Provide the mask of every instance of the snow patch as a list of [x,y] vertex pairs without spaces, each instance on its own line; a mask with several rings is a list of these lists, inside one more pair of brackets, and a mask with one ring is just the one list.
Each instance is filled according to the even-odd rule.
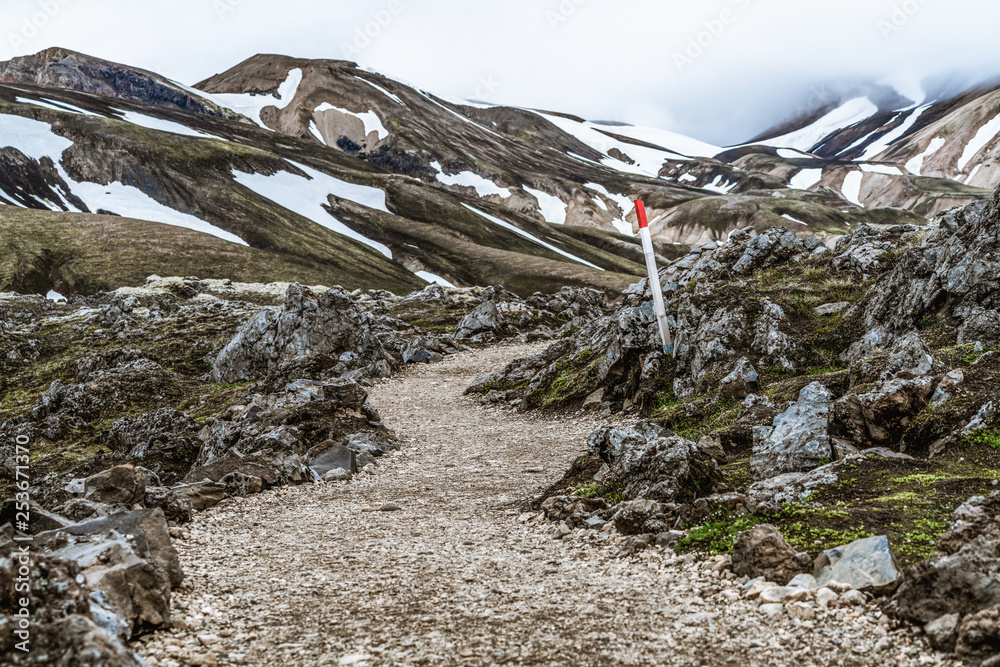
[[46,299],[58,303],[67,301],[66,297],[59,293],[54,290],[49,290],[46,295]]
[[789,187],[794,189],[807,190],[819,183],[822,179],[823,175],[823,168],[817,168],[815,169],[804,169],[795,174],[790,180]]
[[861,97],[850,100],[806,127],[782,136],[755,143],[761,145],[790,148],[804,151],[808,151],[820,143],[828,136],[836,131],[850,127],[870,117],[878,112],[878,107],[865,97]]
[[618,232],[624,235],[630,236],[634,235],[633,228],[631,224],[624,219],[634,207],[634,203],[630,198],[624,195],[616,194],[611,193],[606,187],[598,183],[586,183],[584,187],[599,193],[610,199],[616,203],[622,212],[622,217],[612,222]]
[[978,153],[995,139],[1000,132],[1000,115],[998,115],[981,127],[973,138],[966,146],[961,157],[958,162],[958,170],[964,171],[968,164]]
[[915,124],[920,117],[932,105],[927,105],[917,109],[908,116],[906,120],[895,129],[886,134],[867,147],[862,155],[857,159],[860,161],[866,161],[872,159],[884,151],[894,142],[906,134]]
[[565,224],[567,217],[568,208],[567,204],[557,197],[549,194],[542,191],[523,186],[523,189],[537,199],[539,204],[540,212],[545,220],[550,223],[561,224]]
[[911,173],[918,175],[922,175],[922,170],[927,161],[931,157],[946,144],[946,139],[942,137],[936,137],[930,143],[925,151],[918,155],[912,158],[905,164],[905,168]]
[[121,120],[136,125],[149,129],[181,135],[202,138],[211,138],[220,139],[222,138],[198,131],[175,122],[154,117],[131,111],[124,111],[115,109],[116,112],[122,114]]
[[415,275],[429,283],[436,284],[447,287],[455,287],[455,285],[441,277],[427,271],[416,271]]
[[781,157],[787,159],[809,158],[814,156],[802,151],[785,148],[777,148],[777,154]]
[[781,217],[794,223],[796,223],[804,226],[808,226],[807,223],[801,221],[787,214],[782,214],[782,216]]
[[372,248],[391,259],[393,254],[388,247],[358,233],[331,215],[324,207],[330,194],[379,211],[387,212],[384,192],[376,188],[349,183],[298,163],[288,161],[308,176],[303,177],[284,170],[271,175],[234,172],[235,181],[280,206],[296,213],[330,230],[359,242]]
[[498,225],[558,254],[581,264],[603,271],[604,269],[573,255],[539,239],[510,223],[481,211],[464,203],[462,205],[469,210]]
[[319,113],[330,110],[335,110],[346,115],[352,116],[361,120],[364,126],[366,137],[373,132],[377,132],[379,142],[389,136],[389,132],[384,126],[380,118],[375,112],[370,110],[366,112],[360,113],[353,112],[343,108],[337,107],[325,101],[313,111]]
[[19,103],[32,105],[51,110],[62,112],[67,112],[91,116],[98,116],[98,114],[67,103],[50,101],[45,99],[38,100],[16,97],[15,101]]
[[303,72],[299,67],[291,70],[283,83],[278,86],[277,95],[255,95],[243,93],[222,93],[213,94],[201,93],[202,96],[219,105],[230,109],[249,118],[265,129],[270,129],[260,120],[260,113],[265,107],[274,106],[280,110],[286,108],[292,101],[303,78]]
[[861,171],[851,171],[846,177],[843,184],[842,193],[847,200],[863,208],[864,206],[860,200],[860,194],[864,173]]
[[355,78],[365,83],[374,88],[397,103],[403,106],[407,106],[399,97],[380,86],[368,80],[361,77],[355,76]]
[[493,182],[471,171],[464,171],[454,175],[449,175],[444,173],[439,162],[431,162],[431,167],[437,171],[436,177],[438,181],[446,185],[453,185],[469,187],[473,187],[480,198],[486,197],[490,195],[498,195],[505,199],[511,196],[511,192],[509,189],[500,187]]

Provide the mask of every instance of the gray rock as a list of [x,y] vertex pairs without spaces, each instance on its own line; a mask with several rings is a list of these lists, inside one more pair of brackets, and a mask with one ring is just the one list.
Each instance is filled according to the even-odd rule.
[[848,302],[837,302],[833,303],[824,304],[814,309],[814,314],[821,317],[836,314],[842,312],[852,305]]
[[803,573],[795,576],[792,580],[788,582],[787,586],[794,587],[804,588],[808,590],[812,590],[819,587],[817,580],[811,574]]
[[732,372],[720,381],[719,390],[722,396],[742,400],[758,389],[759,375],[748,358],[742,357],[737,363]]
[[360,308],[347,292],[340,288],[333,288],[319,296],[307,288],[294,284],[289,287],[281,308],[264,310],[253,317],[234,337],[219,354],[213,366],[211,377],[213,382],[232,382],[258,378],[277,367],[283,361],[302,357],[322,356],[338,359],[347,351],[353,354],[353,361],[343,361],[348,370],[364,368],[371,377],[387,377],[396,363],[373,331],[374,321],[372,315]]
[[329,471],[336,469],[342,469],[352,474],[358,471],[357,458],[357,452],[347,446],[329,441],[319,444],[311,450],[307,458],[307,463],[320,477],[324,477]]
[[330,482],[349,481],[353,474],[344,468],[336,467],[338,468],[333,468],[325,472],[322,479],[326,482]]
[[147,476],[143,471],[130,464],[114,467],[86,478],[84,498],[90,501],[129,508],[144,501],[147,481]]
[[814,575],[819,586],[824,586],[833,581],[849,585],[854,589],[882,593],[890,593],[898,587],[903,577],[888,540],[887,536],[876,536],[855,541],[847,545],[825,551],[816,559]]
[[945,651],[949,651],[953,650],[957,638],[958,628],[961,618],[958,614],[947,614],[929,623],[924,626],[924,631],[933,647],[939,650]]
[[475,335],[490,332],[496,332],[504,323],[504,319],[496,303],[492,301],[485,301],[463,318],[459,324],[455,334],[456,338],[470,338]]
[[832,464],[818,468],[807,473],[787,473],[752,484],[748,490],[748,495],[754,505],[757,512],[772,513],[779,512],[786,503],[798,504],[804,501],[810,495],[816,491],[833,486],[838,483],[840,465]]
[[760,577],[784,585],[790,581],[797,575],[811,572],[813,563],[808,554],[796,552],[772,525],[760,524],[752,529],[739,533],[734,541],[732,552],[732,566],[734,574],[751,578]]
[[225,485],[218,482],[210,481],[202,481],[171,487],[173,491],[179,495],[188,499],[195,510],[205,510],[218,504],[225,499],[226,489]]
[[815,382],[802,389],[798,401],[774,419],[773,427],[755,427],[754,432],[754,442],[750,465],[755,480],[768,479],[784,473],[808,471],[830,461],[833,453],[829,432],[830,393],[821,383]]

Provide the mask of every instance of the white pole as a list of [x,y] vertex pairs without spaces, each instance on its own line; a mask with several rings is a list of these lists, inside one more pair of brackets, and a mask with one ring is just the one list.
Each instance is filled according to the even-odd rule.
[[665,309],[661,285],[658,274],[653,247],[648,227],[648,222],[643,200],[636,200],[635,204],[641,238],[649,279],[649,284],[653,297],[654,311],[658,321],[663,347],[663,351],[667,354],[674,354],[674,347],[670,332]]

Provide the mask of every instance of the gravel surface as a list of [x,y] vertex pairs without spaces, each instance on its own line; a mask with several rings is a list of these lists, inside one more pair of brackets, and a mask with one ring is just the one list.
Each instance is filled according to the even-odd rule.
[[450,357],[440,364],[418,366],[372,390],[372,400],[405,447],[349,481],[280,489],[228,502],[196,516],[176,542],[189,580],[174,596],[175,629],[141,639],[135,647],[153,665],[469,665],[492,664],[571,665],[901,665],[950,664],[907,628],[897,629],[873,606],[816,609],[809,604],[766,606],[744,598],[731,574],[711,570],[717,561],[653,548],[627,559],[613,557],[622,544],[620,536],[582,530],[562,540],[552,539],[553,525],[520,514],[523,502],[559,478],[600,422],[594,414],[554,418],[485,408],[461,393],[475,376],[540,349],[536,346],[504,346]]

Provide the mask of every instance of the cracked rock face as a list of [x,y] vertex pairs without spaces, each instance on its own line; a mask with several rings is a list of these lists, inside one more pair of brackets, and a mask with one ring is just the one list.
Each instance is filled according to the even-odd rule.
[[800,392],[798,401],[774,419],[773,426],[755,427],[754,432],[754,442],[750,465],[755,481],[766,480],[785,473],[802,472],[814,469],[832,459],[833,451],[828,431],[831,394],[822,384],[816,382],[807,386]]
[[284,361],[304,357],[326,357],[341,361],[353,368],[364,368],[373,378],[390,375],[395,362],[374,334],[372,316],[358,307],[346,291],[336,287],[318,296],[306,287],[291,285],[281,308],[262,311],[253,317],[218,355],[211,374],[214,382],[233,382],[261,377]]

